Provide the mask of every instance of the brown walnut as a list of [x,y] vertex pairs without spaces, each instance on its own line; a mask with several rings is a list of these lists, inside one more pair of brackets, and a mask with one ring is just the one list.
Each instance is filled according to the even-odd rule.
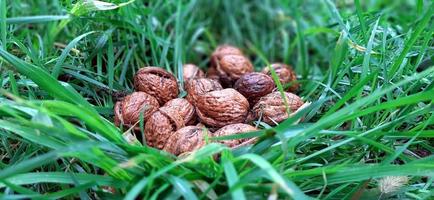
[[197,79],[192,79],[187,82],[186,86],[186,90],[188,95],[186,97],[187,100],[194,105],[197,100],[198,96],[206,93],[212,91],[220,90],[223,89],[219,82],[215,80],[206,78],[201,78]]
[[[233,124],[227,125],[221,128],[212,134],[213,137],[218,137],[231,135],[248,132],[255,131],[258,129],[248,124],[236,123],[238,124]],[[250,139],[237,139],[235,140],[219,140],[218,142],[222,143],[228,146],[229,147],[235,147],[249,140]]]
[[237,91],[231,88],[221,90],[209,92],[203,95],[199,95],[195,104],[197,114],[201,122],[207,125],[214,127],[222,127],[229,124],[240,123],[244,122],[247,116],[249,108],[249,104],[246,98]]
[[115,105],[114,109],[115,117],[115,124],[118,126],[122,124],[128,126],[132,126],[140,120],[140,113],[143,112],[143,116],[145,121],[149,118],[149,116],[153,113],[159,108],[159,104],[156,98],[146,93],[142,92],[135,92],[125,97],[122,101],[118,101]]
[[176,78],[173,75],[161,68],[155,67],[144,67],[139,70],[136,74],[134,78],[134,85],[136,90],[139,91],[145,92],[155,97],[158,101],[161,106],[166,102],[172,99],[177,97],[179,93],[179,90]]
[[193,64],[184,64],[183,67],[183,77],[184,81],[186,81],[190,79],[197,78],[204,78],[205,76],[205,74],[200,68]]
[[215,67],[220,81],[224,87],[232,87],[233,83],[238,79],[244,74],[251,72],[253,72],[253,66],[249,59],[243,55],[223,55],[222,57],[217,60],[213,63],[213,67]]
[[260,97],[264,96],[272,92],[275,87],[275,85],[273,79],[269,76],[265,74],[256,72],[252,72],[252,73],[245,74],[239,78],[236,82],[234,86],[234,90],[235,89],[238,91],[249,100],[250,105],[252,106],[258,101]]
[[[287,84],[291,83],[291,85],[287,90],[287,91],[294,92],[298,90],[299,86],[300,85],[296,82],[297,80],[296,74],[295,72],[292,68],[291,66],[281,63],[274,63],[270,65],[275,71],[279,78],[279,80],[283,86],[287,85]],[[271,71],[270,71],[268,66],[267,66],[263,69],[262,73],[264,73],[271,76]]]
[[163,149],[169,137],[176,131],[184,126],[183,120],[177,111],[169,107],[161,107],[158,111],[154,112],[149,118],[145,125],[145,131],[144,129],[145,135],[146,143],[150,146],[160,149]]
[[196,122],[195,109],[193,105],[188,101],[186,99],[180,98],[176,98],[167,102],[164,106],[165,107],[169,107],[177,111],[179,114],[183,119],[185,125],[191,125],[195,123]]
[[166,144],[164,148],[164,150],[171,153],[175,155],[179,155],[184,153],[191,152],[200,148],[205,145],[205,134],[206,134],[203,127],[191,126],[187,126],[178,130],[173,134],[171,135]]
[[239,48],[229,45],[219,45],[214,51],[211,56],[211,62],[217,62],[222,56],[227,55],[243,55],[243,53]]
[[[253,111],[257,119],[261,118],[265,122],[270,125],[282,122],[290,116],[287,111],[284,101],[279,91],[276,91],[265,96],[260,98],[260,99],[253,108]],[[288,105],[289,111],[292,113],[298,110],[304,103],[301,98],[294,94],[288,92],[284,92]]]

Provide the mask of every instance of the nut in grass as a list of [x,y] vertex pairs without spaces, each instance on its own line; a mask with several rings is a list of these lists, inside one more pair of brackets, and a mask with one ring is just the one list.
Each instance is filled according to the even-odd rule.
[[155,97],[158,101],[161,106],[168,101],[177,97],[179,93],[178,83],[175,77],[171,74],[163,69],[156,67],[144,67],[139,70],[134,77],[134,85],[136,90],[139,91],[145,92]]

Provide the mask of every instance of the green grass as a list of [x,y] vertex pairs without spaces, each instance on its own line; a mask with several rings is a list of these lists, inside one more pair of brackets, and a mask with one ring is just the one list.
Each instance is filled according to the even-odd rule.
[[[434,116],[433,19],[434,5],[432,1],[354,0],[288,1],[210,1],[129,1],[115,0],[110,4],[93,4],[89,1],[49,0],[0,0],[0,199],[56,198],[79,199],[151,199],[174,198],[197,199],[310,199],[386,199],[390,198],[431,199],[434,195]],[[182,78],[182,63],[195,63],[205,70],[208,66],[209,56],[216,46],[228,42],[241,47],[251,59],[257,71],[273,62],[285,62],[294,66],[302,84],[299,94],[304,100],[312,102],[310,106],[275,127],[254,132],[219,138],[225,139],[261,137],[255,145],[232,150],[214,142],[186,157],[177,159],[168,154],[139,144],[131,145],[122,138],[122,132],[112,124],[115,93],[133,91],[132,76],[141,66],[160,66]],[[405,176],[409,181],[389,194],[380,190],[379,180],[390,176]],[[218,162],[213,159],[214,154],[220,154],[222,158]],[[107,188],[116,189],[114,194],[107,192]],[[300,124],[293,123],[302,118]]]

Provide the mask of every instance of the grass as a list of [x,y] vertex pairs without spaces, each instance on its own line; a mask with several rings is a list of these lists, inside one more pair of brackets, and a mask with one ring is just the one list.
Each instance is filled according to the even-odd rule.
[[[54,199],[58,198],[75,199],[150,199],[173,198],[198,199],[276,199],[386,199],[390,198],[431,199],[434,194],[434,159],[433,155],[434,119],[433,20],[434,4],[430,1],[375,1],[371,0],[361,1],[246,1],[125,1],[117,0],[110,3],[62,0],[50,1],[0,0],[0,158],[0,199]],[[261,137],[255,145],[232,150],[219,144],[212,143],[190,155],[177,159],[168,154],[139,144],[131,145],[123,139],[122,132],[112,124],[114,99],[116,93],[133,91],[132,76],[142,66],[160,66],[182,78],[182,63],[195,63],[206,70],[210,54],[217,44],[228,43],[241,47],[248,54],[257,70],[273,62],[285,62],[294,66],[302,84],[299,95],[313,104],[275,127],[254,132],[219,138],[224,139]],[[393,181],[393,177],[407,177],[408,181],[404,185],[385,191],[379,188],[388,187],[385,177]],[[221,160],[217,163],[212,156],[221,153]],[[300,124],[293,123],[302,118]]]

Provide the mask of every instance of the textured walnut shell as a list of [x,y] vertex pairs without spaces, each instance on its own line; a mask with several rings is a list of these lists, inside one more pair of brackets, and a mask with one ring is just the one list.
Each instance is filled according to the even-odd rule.
[[222,127],[229,124],[240,123],[244,122],[247,116],[249,108],[249,104],[246,98],[237,91],[231,88],[221,90],[209,92],[205,94],[198,96],[196,103],[196,111],[199,118],[201,122],[207,125],[214,127]]
[[213,63],[213,67],[215,67],[220,81],[224,87],[231,87],[235,81],[241,77],[244,74],[248,73],[253,72],[253,66],[249,59],[243,55],[223,55],[217,60]]
[[146,93],[142,92],[135,92],[125,97],[122,101],[118,101],[115,105],[114,109],[115,117],[115,123],[118,127],[121,124],[128,126],[132,126],[140,120],[140,113],[143,112],[144,120],[146,121],[152,113],[153,113],[159,108],[159,104],[156,98]]
[[[296,82],[295,82],[297,79],[295,71],[293,70],[291,66],[281,63],[274,63],[270,65],[275,71],[278,76],[280,81],[283,86],[289,83],[291,83],[291,85],[288,89],[287,91],[294,92],[298,90],[299,86],[300,85]],[[271,76],[271,72],[268,67],[267,65],[263,70],[262,73],[264,73]]]
[[160,149],[163,149],[170,136],[176,131],[184,126],[183,120],[177,111],[169,107],[161,107],[158,111],[154,112],[149,118],[145,125],[145,131],[144,129],[145,135],[146,143],[150,146]]
[[205,74],[200,68],[193,64],[187,64],[183,65],[183,77],[184,81],[186,81],[190,79],[197,78],[204,78],[205,76]]
[[212,79],[204,78],[200,78],[198,79],[192,79],[187,82],[186,86],[186,90],[188,95],[186,97],[187,100],[194,105],[197,100],[198,96],[206,93],[212,91],[220,90],[223,89],[223,88],[218,81]]
[[155,97],[158,101],[161,106],[166,102],[172,99],[177,97],[179,93],[179,90],[176,78],[171,74],[163,69],[156,67],[144,67],[139,70],[136,74],[134,78],[134,85],[136,90],[139,91],[145,92]]
[[265,74],[256,72],[252,72],[244,75],[239,78],[236,82],[234,86],[234,90],[235,89],[238,91],[249,100],[250,105],[252,105],[252,106],[258,101],[260,97],[264,96],[272,92],[275,87],[275,85],[273,79],[269,76]]
[[[213,137],[218,137],[231,135],[239,133],[242,133],[254,131],[258,130],[256,128],[252,126],[247,124],[237,123],[238,124],[233,124],[227,125],[221,128],[212,134]],[[235,140],[221,140],[217,141],[228,146],[229,147],[234,147],[239,145],[245,142],[250,139],[239,139]]]
[[[262,121],[266,122],[268,124],[272,124],[279,123],[283,121],[289,117],[288,113],[287,113],[285,104],[280,92],[276,91],[265,96],[260,98],[260,99],[253,108],[254,113],[256,118],[261,117]],[[304,103],[301,98],[294,94],[288,92],[284,92],[288,105],[290,112],[294,112],[298,110]]]
[[188,101],[185,99],[181,98],[177,98],[169,101],[163,106],[166,107],[170,107],[178,112],[179,114],[183,119],[185,125],[191,125],[195,123],[196,122],[195,109],[193,105]]
[[222,56],[227,55],[243,55],[243,53],[239,48],[229,45],[219,45],[214,51],[211,56],[211,62],[217,62]]
[[173,134],[171,135],[166,144],[164,148],[164,150],[171,153],[175,155],[177,155],[193,151],[200,148],[205,145],[205,141],[204,139],[206,132],[205,134],[204,128],[195,126],[187,126],[178,130]]

